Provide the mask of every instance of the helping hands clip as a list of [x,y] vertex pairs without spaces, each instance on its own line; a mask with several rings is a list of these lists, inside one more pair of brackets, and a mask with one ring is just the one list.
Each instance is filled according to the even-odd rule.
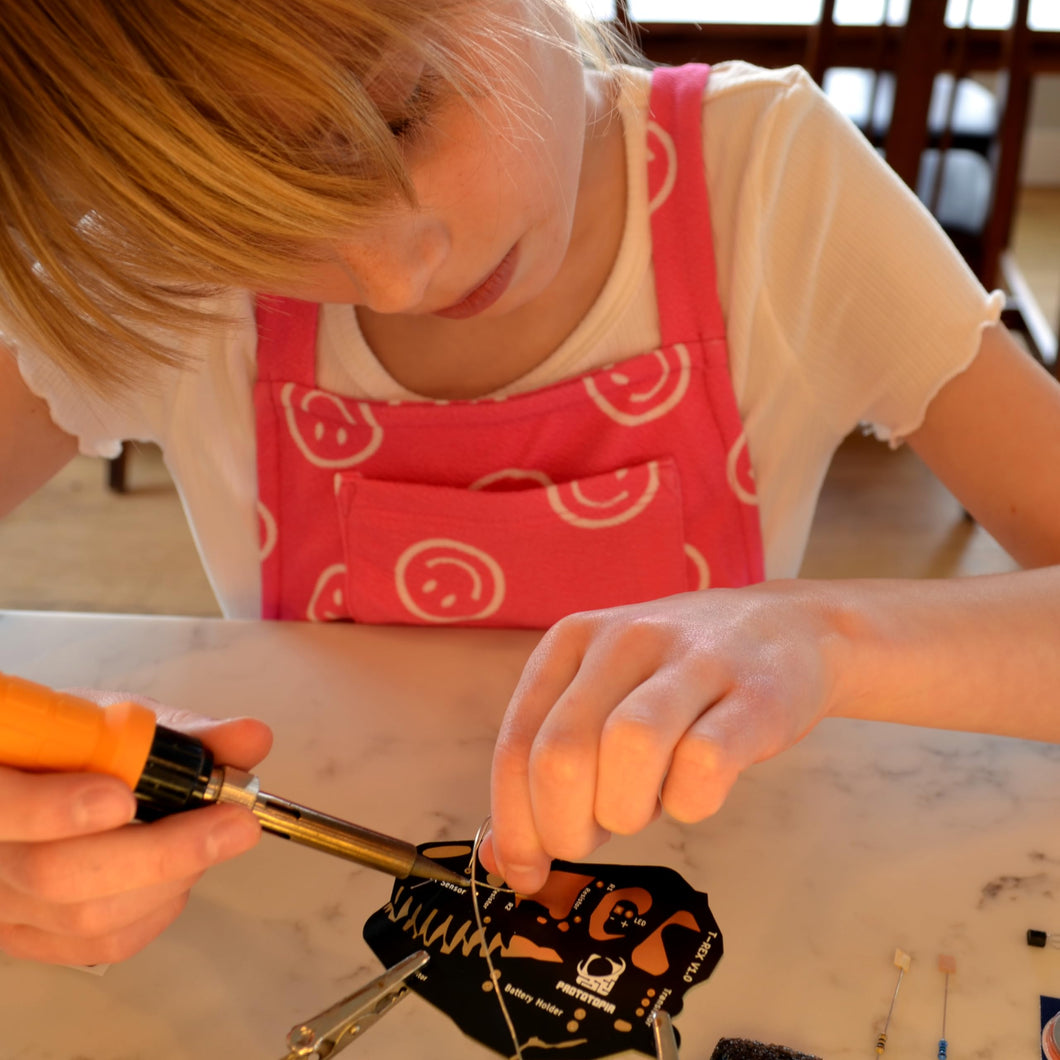
[[343,1049],[375,1023],[410,991],[406,980],[429,962],[427,951],[418,951],[393,966],[351,995],[313,1017],[292,1027],[288,1035],[289,1051],[282,1060],[326,1060]]
[[[289,1051],[281,1060],[327,1060],[343,1049],[368,1029],[410,992],[406,980],[429,962],[427,951],[418,951],[393,966],[351,995],[317,1015],[292,1027],[288,1035]],[[678,1046],[671,1018],[666,1012],[660,1010],[652,1019],[652,1027],[658,1060],[679,1060]]]

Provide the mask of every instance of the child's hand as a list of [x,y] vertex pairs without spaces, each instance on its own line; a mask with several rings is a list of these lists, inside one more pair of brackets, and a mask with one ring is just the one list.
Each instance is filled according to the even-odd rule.
[[642,604],[573,615],[558,622],[546,635],[529,660],[502,724],[494,759],[492,783],[492,834],[483,846],[484,859],[516,890],[531,894],[543,885],[551,857],[581,860],[612,833],[631,834],[651,822],[663,807],[677,820],[693,822],[717,811],[741,770],[793,744],[824,715],[833,690],[828,645],[837,642],[813,582],[786,582],[741,589],[690,593]]
[[[208,867],[245,851],[257,843],[261,830],[250,812],[236,806],[215,806],[175,815],[150,824],[131,824],[136,804],[128,788],[115,778],[84,774],[33,774],[0,767],[0,950],[14,957],[69,964],[95,964],[123,960],[141,949],[173,921],[187,902],[189,889]],[[246,769],[257,763],[268,751],[272,736],[264,724],[247,719],[218,723],[194,715],[157,709],[162,724],[194,733],[213,750],[219,761]],[[88,694],[99,701],[131,698]]]

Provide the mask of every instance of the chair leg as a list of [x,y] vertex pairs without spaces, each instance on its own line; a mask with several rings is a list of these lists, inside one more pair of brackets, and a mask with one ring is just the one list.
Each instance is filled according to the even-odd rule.
[[1054,375],[1060,373],[1060,361],[1057,338],[1041,310],[1011,251],[1004,251],[1000,259],[1001,280],[1010,295],[1001,319],[1009,327],[1023,334],[1035,358],[1052,371]]
[[115,457],[108,460],[107,483],[111,490],[118,493],[126,493],[126,477],[128,448],[123,446],[121,452]]

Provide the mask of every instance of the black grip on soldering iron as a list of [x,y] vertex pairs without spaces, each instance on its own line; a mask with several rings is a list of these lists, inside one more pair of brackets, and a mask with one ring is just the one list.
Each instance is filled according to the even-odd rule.
[[202,805],[213,768],[213,755],[197,738],[157,725],[145,766],[134,793],[137,803],[136,819],[147,822]]

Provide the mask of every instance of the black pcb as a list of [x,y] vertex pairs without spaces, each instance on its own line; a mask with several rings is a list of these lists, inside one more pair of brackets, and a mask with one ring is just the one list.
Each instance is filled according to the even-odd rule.
[[[722,936],[704,894],[695,890],[675,871],[661,867],[554,862],[546,888],[529,898],[492,887],[500,882],[478,868],[478,896],[484,930],[478,930],[470,892],[453,885],[427,880],[398,880],[388,904],[367,920],[363,937],[387,967],[419,949],[428,950],[431,962],[408,982],[412,989],[450,1016],[466,1033],[506,1057],[514,1054],[513,1040],[498,1004],[497,993],[502,995],[527,1060],[561,1055],[566,1060],[601,1057],[631,1048],[655,1055],[650,1019],[659,1008],[674,1016],[681,1010],[684,992],[710,975],[722,954]],[[471,842],[421,845],[421,853],[464,874],[470,870]],[[485,958],[487,947],[495,970],[492,976]]]

